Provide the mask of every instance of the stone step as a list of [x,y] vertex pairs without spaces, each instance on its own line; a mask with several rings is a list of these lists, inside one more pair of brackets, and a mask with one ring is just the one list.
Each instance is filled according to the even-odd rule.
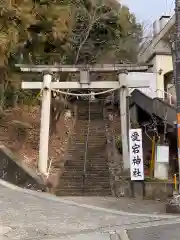
[[[104,178],[103,177],[99,178],[101,177],[97,178],[99,177],[95,178],[84,179],[84,182],[88,183],[86,184],[97,185],[102,185],[106,184],[109,185],[109,183],[110,179],[108,177]],[[64,176],[63,179],[61,179],[60,183],[64,183],[63,184],[67,183],[71,184],[69,183],[73,184],[74,183],[76,185],[81,184],[83,180],[83,174],[82,176],[76,177],[71,177],[70,179],[70,176],[66,177],[68,176]]]
[[[109,179],[108,174],[105,175],[105,173],[101,175],[99,174],[88,176],[86,177],[90,180],[88,181],[93,181],[97,182],[108,181]],[[78,174],[74,173],[75,174],[71,173],[73,174],[67,173],[67,174],[65,173],[62,175],[63,179],[72,179],[77,181],[78,180],[82,178],[83,178],[83,172],[82,174]],[[107,180],[106,179],[107,177]]]
[[64,186],[57,186],[59,187],[55,190],[58,191],[66,190],[69,191],[76,191],[74,190],[81,191],[100,191],[105,190],[103,191],[108,191],[111,189],[107,186],[102,186],[104,187],[99,186],[91,185],[92,186],[84,185],[84,188],[82,184],[78,186],[72,185],[62,187]]
[[97,158],[102,157],[106,159],[106,151],[105,147],[103,151],[101,149],[103,148],[99,149],[102,151],[97,152],[99,151],[95,150],[96,151],[92,150],[95,148],[91,147],[93,148],[88,148],[87,151],[88,152],[86,152],[86,148],[84,146],[84,148],[73,150],[74,149],[70,149],[66,155],[67,156],[72,157],[72,153],[74,157],[74,155],[75,153],[78,158],[78,156],[80,157],[84,157],[85,155],[85,153],[88,153],[89,155],[90,156],[94,158],[99,157]]
[[[98,135],[98,136],[94,134],[93,135],[89,135],[88,138],[88,143],[93,143],[95,142],[99,144],[102,144],[106,142],[106,137],[105,139],[103,135],[102,137]],[[84,144],[86,143],[87,135],[86,133],[86,135],[82,135],[77,137],[74,139],[75,145],[78,144]]]
[[91,129],[90,126],[88,131],[88,125],[86,128],[76,129],[73,135],[71,136],[76,136],[77,138],[77,133],[81,134],[81,136],[83,136],[87,135],[87,134],[89,130],[89,135],[91,135],[91,136],[95,134],[98,135],[99,132],[100,136],[105,136],[103,134],[105,130],[106,129],[100,129],[102,130],[96,129]]
[[[102,152],[101,148],[102,150],[102,146],[99,146],[99,147],[101,151],[98,152],[97,150],[94,151],[93,149],[95,148],[91,146],[91,148],[90,146],[87,150],[87,152],[89,155],[90,156],[95,158],[96,157],[103,157],[105,158],[106,149],[103,147],[104,150]],[[86,152],[86,147],[84,146],[83,148],[71,149],[69,149],[66,155],[66,156],[71,157],[75,154],[77,155],[75,156],[80,156],[84,157]]]
[[[95,162],[95,161],[92,163],[93,162],[89,163],[88,160],[89,160],[88,158],[86,163],[85,162],[85,160],[80,161],[76,162],[70,162],[69,160],[68,164],[66,161],[64,165],[66,168],[74,168],[72,169],[84,168],[84,163],[85,165],[86,164],[86,168],[88,167],[92,168],[90,167],[95,168],[103,167],[107,169],[108,169],[108,164],[106,162],[102,163]],[[101,169],[102,168],[98,169],[101,170]]]
[[[97,184],[108,182],[109,182],[109,177],[107,176],[89,176],[91,177],[87,177],[85,180],[93,183],[95,182]],[[63,175],[61,180],[59,181],[62,182],[73,181],[77,183],[77,182],[81,182],[83,178],[83,174],[81,175],[76,175],[72,176],[68,175]]]
[[[77,176],[77,177],[79,176],[83,176],[84,172],[84,169],[78,169],[74,171],[74,170],[69,169],[65,168],[65,171],[64,171],[62,176],[64,177],[69,176],[67,177],[74,176],[72,177]],[[96,170],[92,169],[93,170],[86,169],[86,174],[87,172],[88,176],[97,177],[95,176],[100,177],[108,177],[109,175],[109,170],[105,170],[101,172],[99,171],[98,173]]]
[[[62,181],[59,182],[59,186],[63,187],[64,186],[78,186],[80,187],[83,183],[83,177],[82,177],[78,179],[71,178],[67,179],[65,178],[60,180]],[[99,186],[104,187],[104,186],[107,187],[109,186],[109,180],[108,178],[102,179],[100,180],[102,181],[98,181],[95,179],[90,178],[92,179],[84,179],[84,184],[88,186],[92,186],[94,187],[96,186],[101,187]]]
[[72,136],[77,136],[76,133],[78,133],[82,135],[85,134],[87,134],[89,130],[89,135],[90,134],[97,134],[97,133],[101,134],[102,137],[105,130],[105,127],[101,127],[101,129],[98,128],[96,129],[92,127],[87,125],[88,126],[81,127],[77,129],[77,127],[75,130]]
[[65,192],[69,194],[73,192],[76,192],[80,194],[87,193],[96,193],[96,195],[104,193],[109,194],[111,193],[111,189],[102,189],[98,188],[100,189],[96,188],[98,189],[93,188],[95,189],[85,188],[64,188],[60,189],[57,189],[56,192],[59,193]]
[[[82,119],[78,119],[77,123],[76,121],[76,125],[75,127],[77,128],[81,126],[86,126],[88,125],[92,127],[94,126],[94,128],[99,128],[100,130],[100,127],[104,127],[105,126],[105,122],[104,119],[98,118],[100,119],[94,120],[96,119],[90,119],[90,124],[89,122],[89,118],[86,118]],[[81,116],[83,117],[82,114]],[[87,117],[86,115],[85,117]]]
[[83,189],[83,185],[84,187],[84,189],[89,190],[94,190],[92,189],[101,190],[103,189],[106,190],[110,189],[109,185],[107,184],[99,185],[95,184],[97,185],[93,184],[95,185],[91,184],[85,184],[84,182],[84,185],[82,181],[80,184],[74,184],[73,186],[73,183],[65,184],[59,184],[57,188],[57,190],[67,189],[68,190],[81,189],[79,190]]
[[59,189],[64,188],[82,188],[84,183],[84,187],[91,188],[99,188],[101,189],[106,188],[104,189],[110,188],[109,183],[110,182],[103,182],[100,184],[99,184],[96,182],[83,182],[83,179],[80,179],[82,180],[78,182],[72,181],[61,182],[58,186]]
[[[108,163],[105,161],[101,162],[100,163],[99,158],[92,159],[91,157],[91,159],[87,157],[86,166],[92,167],[107,166],[108,166]],[[67,160],[64,165],[68,167],[72,167],[71,166],[75,168],[78,167],[84,166],[85,161],[84,157],[82,160],[78,160],[78,162],[73,162],[73,160],[71,161],[72,160]]]
[[84,182],[84,186],[82,181],[81,184],[77,185],[77,184],[72,185],[74,184],[68,184],[62,185],[64,184],[58,185],[57,189],[70,189],[68,190],[73,189],[71,190],[76,189],[83,189],[83,185],[84,187],[84,189],[89,190],[87,189],[92,189],[90,190],[95,189],[102,190],[102,189],[106,190],[110,189],[109,185],[107,184],[100,185],[86,184]]
[[[109,182],[109,177],[105,176],[90,176],[92,177],[87,177],[85,180],[93,183],[94,181],[97,185],[98,184],[106,182]],[[59,181],[62,182],[73,181],[77,182],[81,182],[83,178],[83,174],[81,175],[76,176],[78,175],[71,176],[69,175],[63,175],[61,180]]]
[[[109,174],[109,170],[106,166],[92,167],[86,166],[86,172],[92,174],[90,173],[95,174],[99,174],[104,173],[105,175],[106,171],[108,176]],[[74,166],[75,167],[69,167],[65,166],[64,173],[69,172],[71,173],[69,174],[75,173],[79,174],[84,172],[84,167],[82,166],[78,167]]]
[[84,160],[82,161],[77,163],[73,162],[75,163],[65,163],[64,165],[65,169],[70,169],[70,171],[82,171],[84,169],[84,165],[89,172],[92,171],[105,171],[106,169],[106,172],[109,168],[107,164],[108,163],[99,163],[93,162],[95,163],[90,163],[86,162],[86,164]]
[[[57,190],[58,195],[65,196],[84,196],[82,195],[91,196],[111,196],[110,185],[109,170],[107,162],[106,143],[105,125],[103,113],[103,107],[99,104],[96,103],[91,106],[91,120],[89,125],[88,114],[89,111],[87,102],[82,104],[78,105],[78,114],[74,133],[71,139],[71,144],[65,157],[65,167],[63,175],[61,177],[58,189]],[[87,176],[84,180],[84,189],[83,186],[83,179],[85,156],[86,144],[88,131],[89,130],[88,142],[87,157],[86,168],[87,172]]]
[[[93,134],[88,136],[88,141],[89,143],[93,143],[96,142],[100,144],[100,143],[103,144],[103,142],[106,142],[106,138],[103,136],[101,136]],[[75,141],[76,145],[78,143],[85,144],[86,141],[82,142],[79,141],[86,140],[87,138],[87,134],[84,135],[79,136],[75,139],[76,143]],[[99,142],[100,141],[102,142]]]
[[96,128],[92,127],[87,124],[87,126],[82,126],[78,128],[75,129],[73,135],[71,136],[77,136],[77,133],[82,134],[80,135],[87,134],[89,130],[89,134],[94,133],[92,134],[97,134],[97,133],[101,134],[102,137],[105,130],[105,127],[103,126],[100,128]]
[[75,129],[79,128],[82,129],[84,127],[88,126],[92,128],[93,129],[98,129],[100,130],[105,127],[105,123],[103,119],[102,121],[101,119],[96,121],[94,120],[91,121],[91,119],[89,124],[89,120],[79,120],[76,122]]
[[110,190],[104,191],[87,191],[79,190],[79,191],[77,190],[73,191],[69,190],[69,191],[65,189],[65,190],[58,191],[56,194],[58,196],[112,196],[112,194]]
[[97,129],[93,128],[92,127],[87,125],[87,126],[82,127],[78,128],[76,128],[72,136],[77,136],[77,132],[78,133],[82,135],[86,135],[88,132],[89,130],[89,134],[92,134],[90,135],[96,134],[96,136],[98,132],[102,137],[105,130],[105,127],[102,128],[101,126],[101,129]]
[[[103,161],[99,162],[101,161],[99,160],[103,160],[103,157],[99,158],[98,157],[93,159],[92,158],[88,158],[88,157],[87,155],[86,166],[108,166],[108,162],[107,164],[106,160],[102,162]],[[68,160],[66,161],[65,162],[65,166],[74,166],[74,167],[78,166],[76,167],[80,166],[84,166],[85,160],[83,157],[81,160],[79,156],[79,158],[75,155],[72,157],[71,158],[77,158],[79,159],[78,162],[73,161],[74,159],[71,160],[70,157],[66,158]]]
[[97,122],[96,123],[90,122],[90,123],[89,125],[88,121],[85,123],[81,123],[83,124],[76,125],[75,130],[75,131],[78,130],[79,132],[80,133],[88,130],[88,128],[90,132],[103,132],[105,129],[105,124],[103,123],[101,124]]
[[[80,164],[84,163],[85,159],[85,154],[86,153],[82,154],[75,153],[71,155],[69,154],[65,156],[65,161],[66,165],[78,164],[82,165]],[[107,165],[106,159],[104,155],[102,154],[97,155],[93,156],[91,152],[91,154],[87,152],[86,159],[86,163],[90,165],[97,164],[103,165],[105,164]],[[76,158],[77,160],[75,161],[74,159]]]
[[[108,173],[109,175],[109,169],[107,167],[101,168],[95,168],[97,169],[93,168],[91,169],[86,166],[85,170],[86,170],[88,177],[89,175],[93,175],[93,176],[98,174],[105,173],[103,174]],[[73,174],[73,173],[80,174],[84,172],[84,168],[82,165],[81,168],[73,167],[75,168],[69,168],[66,166],[65,165],[64,172],[64,173],[68,173]]]
[[[81,166],[84,165],[85,161],[86,160],[86,164],[90,166],[92,165],[97,166],[95,165],[99,166],[106,165],[107,167],[108,163],[107,164],[106,160],[103,156],[99,156],[95,157],[92,158],[92,156],[90,157],[86,156],[88,157],[85,159],[85,157],[83,156],[77,156],[75,153],[74,155],[70,157],[71,156],[66,157],[65,165],[70,166],[79,166],[77,165]],[[75,158],[79,160],[77,161],[73,160],[76,159]]]
[[[80,157],[78,158],[75,154],[74,156],[70,158],[70,156],[66,158],[64,159],[66,159],[65,164],[65,166],[74,166],[72,167],[84,166],[85,160],[84,158],[80,159]],[[96,166],[108,166],[108,163],[105,161],[101,162],[98,160],[103,160],[103,158],[98,158],[98,157],[94,159],[90,158],[87,155],[86,166],[93,166],[91,167]],[[75,159],[73,158],[77,158],[79,159],[78,162],[72,161]]]
[[[88,147],[87,151],[90,152],[94,151],[94,154],[101,154],[105,152],[106,150],[106,143],[97,144],[93,143],[95,142],[91,143],[88,142],[87,147]],[[66,154],[71,154],[73,151],[73,153],[75,152],[84,153],[86,149],[86,145],[84,141],[84,143],[80,142],[78,142],[77,141],[76,146],[72,146],[68,149],[68,153]],[[99,152],[98,150],[99,147]]]
[[[75,172],[71,171],[69,172],[66,170],[63,174],[62,176],[65,177],[77,178],[83,176],[84,174],[84,172],[83,171]],[[87,178],[97,178],[95,179],[100,178],[105,178],[109,176],[110,175],[106,172],[102,173],[95,173],[91,174],[91,173],[87,171]]]
[[[98,174],[107,172],[109,175],[109,170],[106,165],[102,166],[91,167],[89,166],[87,164],[85,169],[88,174]],[[71,174],[74,173],[81,174],[79,173],[84,172],[84,166],[78,166],[80,167],[76,166],[65,166],[64,170],[65,174],[66,172],[70,172]]]
[[[93,139],[94,136],[98,137],[98,139],[105,139],[105,137],[104,132],[100,132],[95,130],[96,131],[89,131],[89,133],[88,132],[88,131],[83,132],[81,131],[76,131],[73,137],[75,137],[76,140],[79,139],[87,137],[87,134],[89,134],[89,138],[89,139]],[[76,134],[78,133],[79,135]],[[95,138],[94,140],[96,140]]]

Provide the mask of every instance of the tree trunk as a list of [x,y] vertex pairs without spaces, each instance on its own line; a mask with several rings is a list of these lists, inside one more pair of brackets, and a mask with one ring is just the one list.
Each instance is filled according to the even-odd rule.
[[0,114],[3,113],[4,109],[5,97],[5,93],[4,84],[2,84],[4,83],[0,84]]
[[18,95],[16,91],[13,91],[12,102],[12,107],[15,108],[17,106],[18,102]]
[[7,69],[4,65],[3,67],[0,67],[0,114],[3,113],[5,104],[5,85],[7,77],[6,74],[7,76]]

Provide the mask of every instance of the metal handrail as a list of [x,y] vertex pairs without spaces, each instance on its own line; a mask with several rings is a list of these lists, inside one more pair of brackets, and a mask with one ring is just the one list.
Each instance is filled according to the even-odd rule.
[[169,96],[169,99],[171,105],[172,103],[172,96],[173,98],[172,94],[169,93],[163,90],[159,89],[158,89],[154,92],[158,92],[159,91],[163,93],[163,100],[165,100],[165,95]]
[[83,195],[85,190],[84,188],[85,186],[85,181],[87,177],[87,159],[88,149],[89,137],[90,131],[91,115],[91,105],[90,96],[89,98],[88,113],[88,120],[87,133],[85,145],[85,152],[84,159],[83,174],[82,185]]
[[[163,93],[163,95],[162,99],[165,100],[166,99],[165,96],[169,96],[169,102],[171,106],[172,104],[172,99],[173,95],[161,89],[157,89],[155,90],[149,87],[148,89],[153,92],[156,93],[160,92],[159,91]],[[130,91],[130,95],[131,94],[134,89],[131,89]]]

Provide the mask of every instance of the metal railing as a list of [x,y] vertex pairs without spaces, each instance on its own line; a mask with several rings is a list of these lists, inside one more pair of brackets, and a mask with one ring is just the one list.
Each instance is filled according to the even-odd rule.
[[[139,87],[138,91],[139,90],[143,93],[152,98],[158,97],[159,98],[164,100],[168,100],[168,102],[171,106],[173,103],[173,95],[161,89],[157,89],[155,90],[149,87],[150,88],[140,89]],[[129,93],[131,94],[135,89],[135,88],[131,89],[130,89]],[[154,96],[151,94],[154,93]]]
[[173,98],[172,94],[169,93],[163,90],[159,89],[158,88],[155,92],[157,93],[157,97],[159,97],[158,91],[159,92],[163,94],[160,94],[160,98],[164,100],[168,99],[166,100],[168,100],[170,105],[174,104],[173,103]]

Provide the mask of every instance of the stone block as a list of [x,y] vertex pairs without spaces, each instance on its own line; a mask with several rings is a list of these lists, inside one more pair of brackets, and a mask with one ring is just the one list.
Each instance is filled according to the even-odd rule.
[[167,203],[166,204],[166,213],[179,214],[180,214],[180,205],[176,204],[173,204],[169,202]]
[[169,213],[180,214],[180,195],[178,194],[176,195],[174,195],[172,199],[167,201],[166,206],[166,212]]
[[143,196],[147,199],[153,199],[166,200],[168,198],[173,196],[173,183],[161,182],[145,182],[145,196]]
[[130,181],[127,181],[115,180],[114,195],[117,197],[132,197],[132,194],[131,185]]
[[133,197],[139,199],[143,199],[144,197],[144,182],[142,181],[131,181],[130,185],[132,196]]
[[113,191],[115,196],[120,197],[131,197],[139,199],[145,199],[162,200],[166,200],[171,197],[173,196],[173,183],[161,182],[155,182],[135,181],[124,181],[121,179],[115,179],[115,183],[113,186]]

